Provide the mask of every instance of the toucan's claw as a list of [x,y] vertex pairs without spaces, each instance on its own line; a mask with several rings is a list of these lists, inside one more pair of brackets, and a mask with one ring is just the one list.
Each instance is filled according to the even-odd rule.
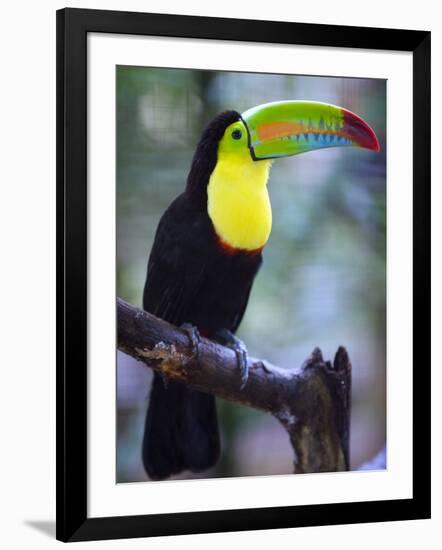
[[238,366],[240,370],[241,381],[240,390],[244,388],[247,382],[248,378],[248,356],[247,351],[244,347],[244,349],[236,349],[235,351],[237,358]]
[[242,390],[246,385],[248,378],[248,351],[243,341],[237,337],[230,331],[226,329],[222,329],[216,333],[214,339],[223,345],[230,348],[235,352],[237,359],[237,363],[240,374],[241,382],[240,389]]
[[191,343],[192,347],[192,351],[193,359],[197,358],[199,354],[199,348],[201,341],[201,337],[197,328],[197,327],[189,323],[183,323],[180,328],[184,330],[187,334]]

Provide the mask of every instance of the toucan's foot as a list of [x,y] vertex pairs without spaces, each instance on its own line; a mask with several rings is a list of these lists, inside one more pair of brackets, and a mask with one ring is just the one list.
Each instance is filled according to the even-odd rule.
[[243,341],[237,337],[230,331],[226,329],[221,329],[215,333],[214,339],[224,346],[231,348],[235,352],[237,359],[237,364],[240,372],[241,382],[240,390],[242,390],[246,385],[248,378],[248,351]]
[[201,337],[197,328],[197,327],[189,323],[184,323],[179,327],[186,332],[188,336],[192,346],[192,354],[194,359],[198,358],[199,352],[199,348],[201,341]]

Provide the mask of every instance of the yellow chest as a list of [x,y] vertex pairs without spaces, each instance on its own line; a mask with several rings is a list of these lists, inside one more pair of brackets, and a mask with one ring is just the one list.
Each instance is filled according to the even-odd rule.
[[267,187],[270,165],[270,161],[264,161],[254,162],[253,160],[238,158],[232,155],[219,158],[216,166],[210,178],[207,190],[208,196],[208,213],[217,234],[224,242],[234,248],[249,250],[254,250],[264,247],[270,235],[272,223],[272,212]]

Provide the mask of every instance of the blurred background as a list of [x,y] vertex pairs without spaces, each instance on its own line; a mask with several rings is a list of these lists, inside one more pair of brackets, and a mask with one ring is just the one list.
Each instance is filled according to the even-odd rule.
[[[356,469],[373,458],[386,443],[386,265],[386,81],[380,80],[221,72],[117,66],[117,295],[135,305],[141,306],[147,261],[158,221],[170,202],[183,191],[195,146],[203,129],[213,116],[225,109],[244,110],[265,102],[290,99],[316,100],[336,104],[355,112],[373,127],[381,144],[381,153],[353,148],[326,149],[276,161],[271,169],[269,188],[273,213],[272,233],[264,252],[264,264],[255,281],[247,310],[238,334],[246,343],[250,354],[286,368],[299,367],[317,345],[327,359],[332,359],[340,344],[348,349],[353,366],[353,392],[351,427],[351,468]],[[183,474],[182,478],[283,474],[293,472],[293,456],[286,432],[273,417],[249,408],[218,400],[223,457],[215,468],[201,474]],[[117,368],[117,482],[148,481],[141,462],[141,443],[152,375],[150,370],[118,351]]]

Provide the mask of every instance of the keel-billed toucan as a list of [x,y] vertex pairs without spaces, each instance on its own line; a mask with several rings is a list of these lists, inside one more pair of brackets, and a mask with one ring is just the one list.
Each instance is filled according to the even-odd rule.
[[[345,109],[324,103],[304,101],[282,101],[258,106],[244,112],[226,111],[215,117],[204,130],[195,152],[184,192],[173,201],[160,220],[150,255],[143,298],[144,309],[176,325],[185,325],[196,346],[199,334],[215,339],[233,347],[237,353],[242,385],[247,381],[247,360],[245,347],[234,335],[244,314],[254,278],[262,263],[262,250],[269,238],[272,222],[272,213],[267,187],[270,167],[274,159],[323,148],[345,146],[353,146],[379,151],[379,143],[373,130],[358,116]],[[214,397],[171,381],[167,382],[155,373],[146,418],[142,452],[143,463],[150,479],[163,479],[185,470],[196,472],[212,467],[219,457],[220,445]]]

